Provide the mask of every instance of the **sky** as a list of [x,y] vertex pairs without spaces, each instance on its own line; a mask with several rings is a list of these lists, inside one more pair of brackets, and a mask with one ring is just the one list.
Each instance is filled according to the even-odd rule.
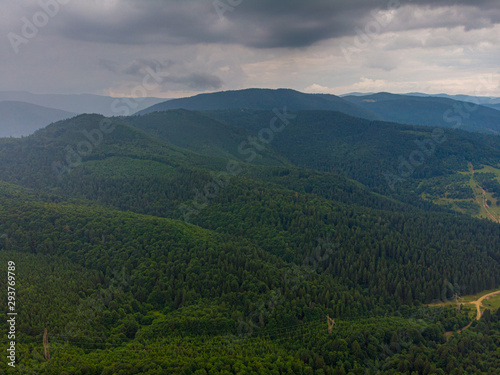
[[169,98],[188,96],[200,93],[256,87],[269,88],[290,88],[304,92],[342,94],[353,92],[382,92],[405,93],[414,92],[460,94],[500,97],[500,5],[497,0],[453,1],[441,0],[108,0],[0,0],[0,90],[28,91],[34,93],[80,94],[85,93],[127,97],[142,96]]

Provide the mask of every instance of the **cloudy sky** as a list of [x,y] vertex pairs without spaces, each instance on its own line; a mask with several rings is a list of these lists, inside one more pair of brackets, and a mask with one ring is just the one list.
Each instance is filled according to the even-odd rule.
[[[147,87],[147,95],[168,98],[207,92],[255,87],[278,88],[291,88],[302,91],[341,94],[355,91],[368,92],[420,92],[500,96],[500,5],[497,0],[453,1],[447,0],[162,0],[0,0],[0,90],[22,90],[38,93],[90,93],[117,96],[135,96],[144,92],[141,88]],[[143,85],[144,80],[152,71],[158,84]]]

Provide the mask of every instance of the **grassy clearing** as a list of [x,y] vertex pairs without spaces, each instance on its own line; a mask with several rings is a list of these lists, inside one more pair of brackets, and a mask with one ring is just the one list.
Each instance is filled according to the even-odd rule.
[[[488,290],[477,293],[477,294],[460,297],[460,302],[472,302],[477,300],[485,295],[498,291],[500,291],[500,289],[491,289],[493,290]],[[485,300],[483,300],[483,304]]]
[[481,169],[476,170],[477,173],[494,173],[499,180],[500,183],[500,164],[498,168],[497,168],[490,166],[483,166],[483,168]]
[[483,305],[485,309],[489,309],[493,312],[497,311],[500,307],[500,296],[494,296],[487,299],[483,300],[482,305]]
[[[432,201],[433,203],[451,208],[452,210],[478,218],[484,218],[498,222],[500,219],[500,205],[497,205],[497,199],[493,197],[493,194],[486,192],[484,197],[491,202],[487,208],[483,207],[483,191],[481,187],[473,177],[472,168],[467,171],[459,171],[456,175],[448,176],[446,179],[452,187],[455,184],[454,179],[457,175],[466,176],[468,180],[466,183],[472,189],[474,197],[473,199],[455,199],[442,196],[436,196],[424,193],[421,195],[423,199]],[[500,184],[500,164],[499,167],[483,166],[479,169],[475,170],[475,173],[493,173]]]
[[[476,294],[459,297],[459,303],[462,304],[462,308],[468,311],[470,316],[473,317],[476,315],[476,309],[475,305],[471,304],[464,304],[477,301],[482,297],[488,294],[500,291],[500,289],[493,289],[480,292]],[[491,310],[496,311],[500,306],[500,295],[496,295],[482,301],[482,306]],[[449,301],[447,302],[428,305],[429,307],[448,306],[456,306],[456,301]]]
[[[492,219],[490,215],[488,210],[495,218],[500,216],[500,206],[497,206],[497,199],[493,197],[491,193],[486,192],[485,196],[487,200],[491,201],[491,205],[489,206],[487,211],[485,207],[483,207],[483,191],[476,181],[472,178],[472,174],[469,173],[471,177],[470,181],[470,185],[473,190],[475,197],[476,202],[480,207],[480,211],[477,217],[483,218]],[[489,169],[496,170],[495,175],[497,175],[497,179],[499,178],[497,173],[500,173],[500,171],[493,168],[489,166]],[[486,168],[484,168],[479,171],[476,171],[476,173],[487,172]],[[490,170],[487,171],[490,172]]]

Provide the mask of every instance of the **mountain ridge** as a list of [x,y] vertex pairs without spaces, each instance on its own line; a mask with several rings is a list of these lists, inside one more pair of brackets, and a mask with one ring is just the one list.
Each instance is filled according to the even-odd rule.
[[153,106],[144,110],[136,112],[136,115],[141,115],[157,111],[162,111],[170,109],[207,110],[246,109],[272,110],[276,108],[280,109],[284,107],[291,111],[306,110],[330,110],[343,112],[354,116],[373,119],[377,119],[377,116],[359,107],[348,102],[337,96],[328,94],[308,94],[290,89],[265,89],[251,88],[250,89],[225,91],[198,95],[186,98],[174,99]]
[[344,99],[375,113],[385,120],[402,124],[414,125],[437,126],[449,128],[460,128],[464,130],[494,134],[500,134],[500,111],[489,107],[474,104],[445,97],[403,95],[382,92],[376,94],[361,96],[348,96]]

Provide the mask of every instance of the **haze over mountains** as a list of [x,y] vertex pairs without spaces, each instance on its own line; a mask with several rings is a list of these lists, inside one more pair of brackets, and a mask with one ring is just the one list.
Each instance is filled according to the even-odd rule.
[[418,93],[412,93],[407,95],[418,96],[426,96],[441,97],[448,98],[465,102],[469,102],[475,104],[500,110],[500,98],[496,97],[477,96],[463,95],[459,95],[437,94],[433,95]]
[[15,137],[26,136],[43,127],[53,122],[66,119],[82,113],[94,113],[110,116],[129,114],[163,101],[166,99],[152,98],[116,98],[89,94],[73,95],[47,94],[33,94],[28,92],[8,91],[0,91],[0,137]]
[[386,93],[379,93],[365,96],[349,96],[342,98],[356,105],[379,116],[384,120],[403,124],[433,126],[447,127],[494,134],[500,134],[500,112],[495,109],[462,101],[441,97],[401,95]]
[[70,118],[77,114],[69,112],[56,109],[44,107],[24,102],[10,101],[0,101],[0,137],[15,137],[26,136],[41,128],[53,122]]
[[0,91],[0,101],[13,101],[24,102],[50,108],[61,110],[77,114],[90,113],[101,114],[105,116],[114,116],[123,114],[116,109],[119,107],[129,103],[131,113],[164,101],[166,99],[156,98],[118,98],[107,96],[88,94],[81,94],[77,95],[69,94],[35,94],[23,91]]
[[[411,93],[398,94],[408,96],[429,97],[436,97],[447,98],[460,101],[473,103],[481,105],[488,107],[493,106],[500,104],[500,97],[494,97],[483,96],[477,95],[478,96],[467,95],[451,95],[443,93],[437,94],[429,94],[418,92],[409,92]],[[376,92],[350,92],[352,93],[343,94],[339,96],[343,98],[345,97],[356,96],[367,96],[377,94]]]

